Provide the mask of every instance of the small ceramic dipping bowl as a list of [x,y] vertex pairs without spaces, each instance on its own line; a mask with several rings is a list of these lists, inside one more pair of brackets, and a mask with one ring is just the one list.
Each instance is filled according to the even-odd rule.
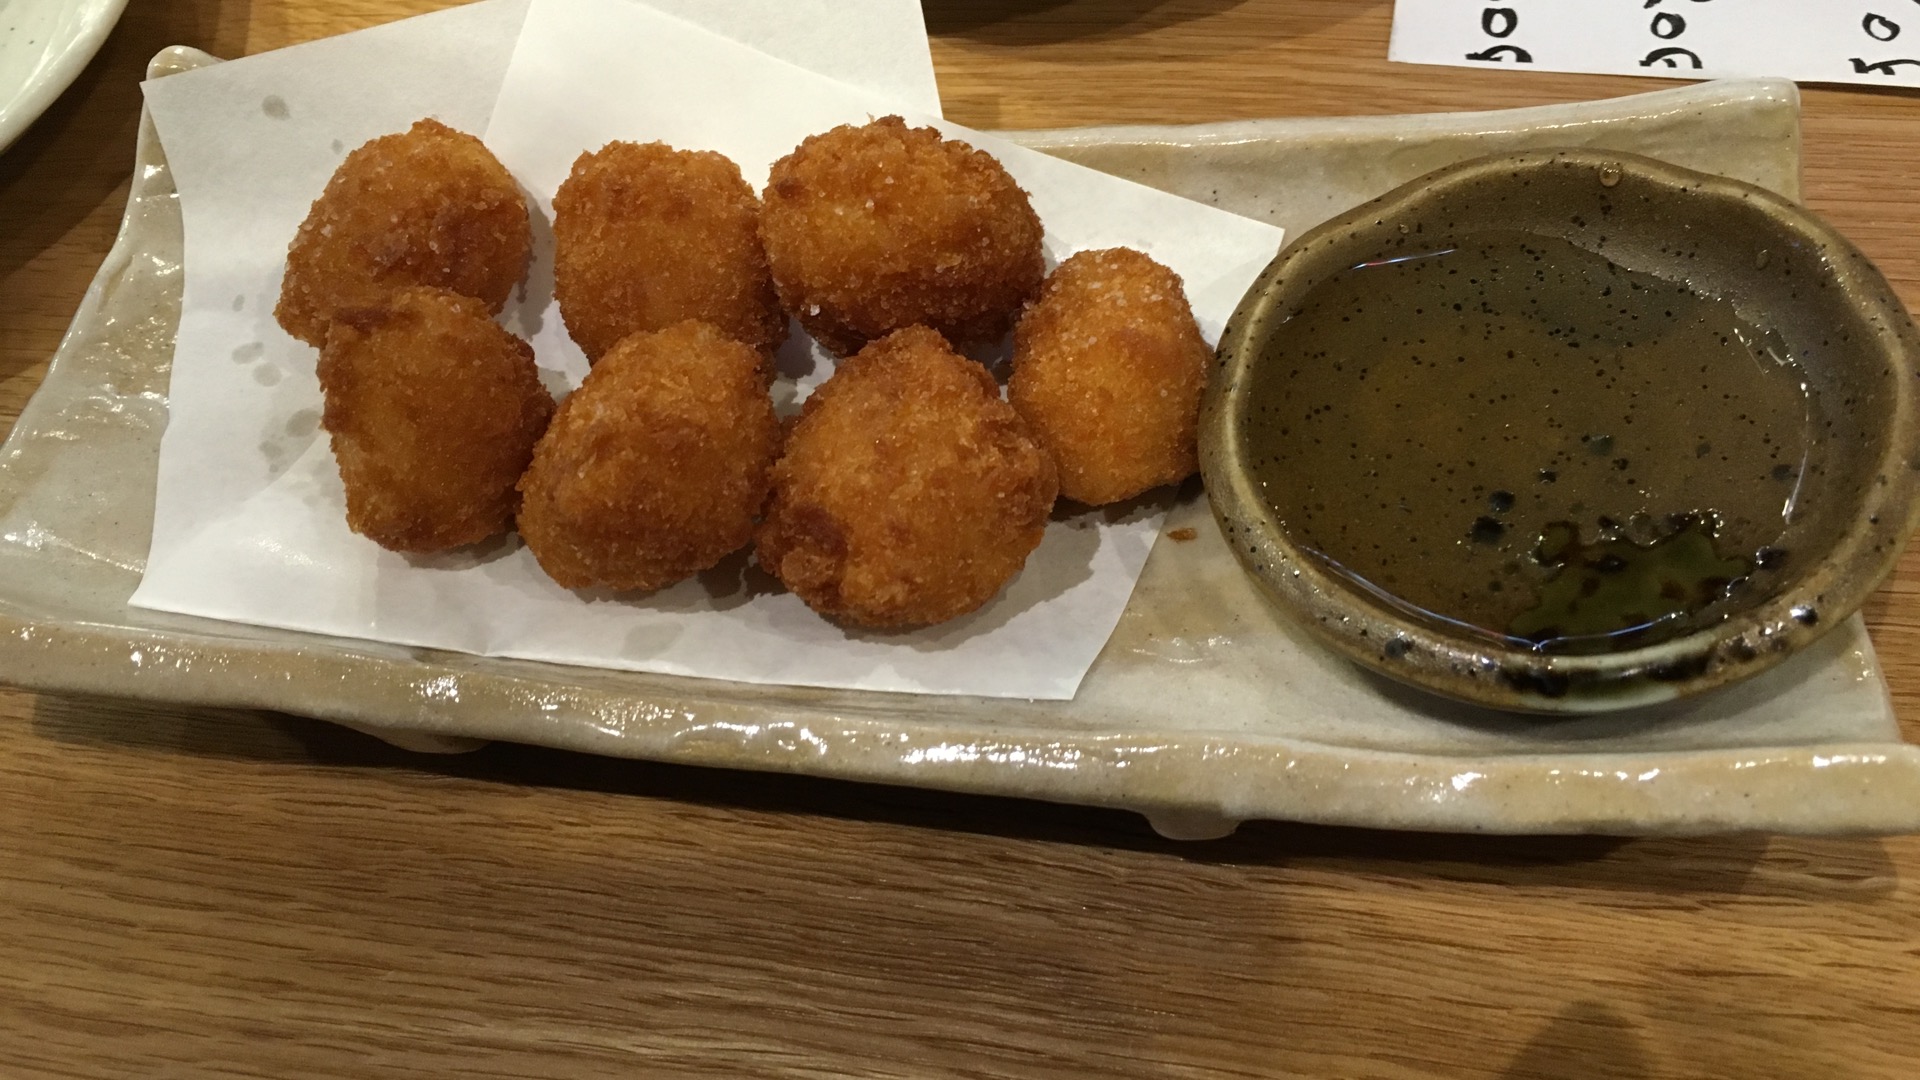
[[[1200,420],[1201,467],[1214,512],[1235,554],[1269,597],[1336,651],[1386,676],[1456,699],[1524,713],[1590,712],[1643,705],[1713,688],[1766,670],[1850,616],[1890,571],[1916,521],[1920,444],[1916,399],[1920,336],[1884,279],[1852,244],[1797,206],[1759,188],[1630,155],[1578,149],[1481,159],[1434,172],[1299,237],[1257,280],[1224,332]],[[1622,567],[1642,576],[1652,602],[1699,587],[1698,603],[1625,631],[1562,633],[1567,611],[1628,591]],[[1556,275],[1604,298],[1577,310],[1530,289]],[[1634,555],[1669,544],[1661,557],[1690,571],[1635,567]],[[1526,604],[1557,589],[1567,610],[1529,615]],[[1582,550],[1589,581],[1547,582],[1573,572],[1568,549]],[[1717,348],[1735,349],[1733,367],[1712,370]],[[1625,403],[1611,420],[1593,413],[1601,400]],[[1497,619],[1456,617],[1460,610],[1508,611]],[[1630,626],[1640,601],[1619,600]],[[1387,267],[1399,276],[1348,280]]]

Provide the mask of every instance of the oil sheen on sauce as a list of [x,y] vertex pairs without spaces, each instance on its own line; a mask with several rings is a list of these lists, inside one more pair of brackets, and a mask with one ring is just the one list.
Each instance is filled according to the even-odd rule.
[[1263,357],[1244,438],[1256,478],[1296,542],[1382,600],[1421,617],[1551,652],[1597,652],[1647,644],[1714,622],[1742,591],[1769,588],[1769,576],[1793,558],[1778,542],[1794,516],[1809,458],[1811,416],[1803,375],[1778,336],[1739,317],[1732,304],[1666,279],[1631,271],[1565,241],[1523,233],[1485,232],[1432,252],[1361,265],[1315,287]]

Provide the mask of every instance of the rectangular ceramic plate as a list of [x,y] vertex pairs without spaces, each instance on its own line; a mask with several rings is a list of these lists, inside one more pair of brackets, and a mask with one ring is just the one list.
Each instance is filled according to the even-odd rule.
[[[1392,828],[1638,834],[1728,831],[1883,832],[1920,830],[1920,749],[1902,744],[1870,646],[1857,616],[1803,655],[1747,684],[1653,710],[1549,722],[1453,707],[1369,677],[1313,645],[1262,601],[1220,540],[1201,495],[1189,490],[1167,521],[1197,538],[1159,542],[1118,629],[1073,702],[1025,702],[755,686],[499,660],[175,617],[127,608],[145,557],[181,277],[181,230],[170,178],[150,123],[143,126],[125,225],[37,393],[0,454],[0,677],[29,688],[297,712],[353,725],[417,750],[458,750],[495,738],[600,754],[815,775],[1137,809],[1169,836],[1217,836],[1245,818],[1271,818]],[[1464,158],[1531,147],[1584,145],[1638,152],[1798,196],[1798,103],[1790,82],[1715,83],[1604,102],[1484,114],[1260,121],[1208,126],[1015,133],[1019,141],[1082,163],[1285,226],[1292,235],[1429,170]],[[215,61],[177,48],[155,59],[156,76]]]

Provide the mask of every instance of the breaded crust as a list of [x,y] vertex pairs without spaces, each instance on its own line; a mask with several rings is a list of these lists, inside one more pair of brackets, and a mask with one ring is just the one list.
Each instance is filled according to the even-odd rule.
[[750,542],[779,448],[780,429],[762,373],[763,354],[704,323],[687,321],[661,331],[634,333],[615,344],[560,407],[521,484],[520,532],[545,572],[568,588],[660,589],[708,568]]
[[508,530],[519,502],[514,488],[552,414],[554,402],[539,381],[531,348],[493,322],[483,302],[444,290],[416,287],[392,292],[385,306],[342,310],[332,325],[316,369],[324,397],[323,426],[329,433],[344,485],[349,528],[392,550],[415,552],[440,550],[481,541]]
[[963,350],[999,341],[1043,277],[1042,226],[1025,193],[996,159],[961,142],[942,138],[934,128],[911,128],[892,115],[859,127],[844,126],[811,137],[773,166],[763,200],[761,235],[782,303],[819,342],[842,357],[887,334],[912,325],[929,325]]
[[730,337],[769,351],[785,339],[788,323],[778,301],[758,235],[760,203],[732,161],[717,153],[676,150],[662,143],[611,142],[598,151],[580,155],[554,198],[555,291],[568,332],[593,361],[630,333],[660,330],[690,318],[708,322]]
[[1121,248],[1080,252],[1058,266],[1018,324],[1007,397],[1057,462],[1063,496],[1092,506],[1121,501],[1161,485],[1179,482],[1197,471],[1197,418],[1212,353],[1199,331],[1177,274],[1140,252]]
[[444,288],[481,300],[489,314],[498,313],[526,273],[532,236],[524,197],[508,172],[478,139],[426,118],[405,132],[373,139],[346,156],[291,241],[276,319],[289,334],[317,347],[325,342],[327,325],[341,309],[379,307],[396,288],[420,285]]
[[938,333],[915,326],[874,342],[846,362],[809,398],[774,473],[773,494],[757,538],[758,561],[818,613],[874,628],[936,624],[977,609],[1001,591],[1040,542],[1058,489],[1053,464],[981,366],[956,354]]

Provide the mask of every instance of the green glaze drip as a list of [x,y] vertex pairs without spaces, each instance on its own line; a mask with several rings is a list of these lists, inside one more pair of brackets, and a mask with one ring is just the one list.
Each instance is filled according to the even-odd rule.
[[1624,638],[1639,638],[1725,597],[1731,588],[1754,572],[1753,560],[1722,556],[1715,548],[1712,521],[1705,515],[1691,515],[1672,533],[1646,544],[1615,536],[1583,544],[1576,525],[1555,521],[1544,530],[1534,552],[1535,561],[1554,570],[1537,591],[1537,602],[1512,620],[1508,634],[1557,651],[1605,651],[1628,643]]

